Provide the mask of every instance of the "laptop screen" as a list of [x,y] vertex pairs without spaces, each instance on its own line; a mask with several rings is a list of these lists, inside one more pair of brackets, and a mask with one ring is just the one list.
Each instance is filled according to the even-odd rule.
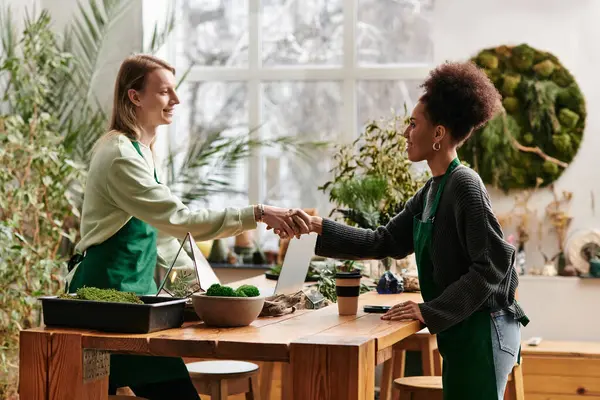
[[276,294],[292,294],[302,290],[311,261],[314,256],[315,247],[318,235],[315,232],[310,234],[302,235],[300,239],[294,238],[290,240],[289,244],[280,273],[275,291]]

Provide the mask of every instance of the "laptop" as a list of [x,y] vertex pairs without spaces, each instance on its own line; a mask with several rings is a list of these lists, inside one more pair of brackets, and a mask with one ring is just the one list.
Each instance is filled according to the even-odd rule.
[[318,235],[316,233],[304,234],[299,238],[292,238],[289,243],[277,283],[275,287],[260,287],[258,288],[261,295],[268,297],[281,294],[290,295],[302,290],[304,286],[305,280],[311,261],[315,254],[314,251]]

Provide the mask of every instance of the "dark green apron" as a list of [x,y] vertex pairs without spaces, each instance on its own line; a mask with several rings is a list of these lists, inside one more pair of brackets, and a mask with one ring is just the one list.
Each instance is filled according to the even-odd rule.
[[[491,334],[491,317],[489,312],[476,312],[465,320],[444,331],[437,334],[438,347],[443,359],[443,370],[442,375],[444,400],[468,400],[497,399],[497,391]],[[442,290],[436,286],[433,277],[433,264],[431,258],[432,237],[434,226],[434,219],[445,184],[449,175],[460,163],[456,157],[449,166],[440,183],[432,205],[430,215],[422,222],[422,213],[414,217],[413,226],[414,246],[421,292],[425,302],[431,301],[441,294]],[[422,210],[425,210],[425,199]]]
[[[103,288],[113,288],[117,290],[134,292],[139,295],[155,295],[157,291],[154,275],[157,258],[157,232],[154,227],[136,218],[132,217],[117,233],[102,243],[88,247],[67,289],[69,293],[73,293],[79,288],[83,286]],[[142,356],[113,354],[111,358],[109,382],[114,387],[124,387],[180,379],[189,378],[189,374],[182,359],[173,357]],[[143,157],[138,142],[132,142],[138,153]],[[157,182],[156,170],[154,175]]]

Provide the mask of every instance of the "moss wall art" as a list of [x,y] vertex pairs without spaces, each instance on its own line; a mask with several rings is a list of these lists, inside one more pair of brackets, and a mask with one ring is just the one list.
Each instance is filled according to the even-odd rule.
[[535,49],[525,44],[515,46],[501,46],[482,50],[472,60],[486,72],[502,95],[504,111],[479,130],[459,150],[459,157],[477,170],[485,182],[503,190],[531,188],[536,186],[538,179],[542,178],[542,186],[546,186],[557,179],[575,156],[582,140],[586,116],[586,105],[582,94],[572,75],[553,54]]

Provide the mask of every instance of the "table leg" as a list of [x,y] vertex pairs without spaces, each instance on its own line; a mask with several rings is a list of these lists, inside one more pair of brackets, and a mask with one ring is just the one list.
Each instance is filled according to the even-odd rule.
[[275,363],[273,362],[263,362],[261,366],[260,373],[260,394],[261,398],[265,399],[269,399],[271,394],[273,378],[273,374]]
[[293,396],[292,382],[291,369],[290,364],[286,362],[281,363],[281,400],[292,400]]
[[429,336],[427,341],[421,349],[423,376],[435,376],[435,354],[434,349],[437,347],[436,338],[434,335]]
[[293,400],[372,400],[375,394],[374,385],[376,357],[375,344],[374,340],[370,338],[343,338],[336,336],[312,336],[290,343],[290,357],[293,391]]
[[84,356],[84,351],[82,347],[82,338],[81,334],[55,333],[51,337],[51,354],[50,361],[48,365],[48,390],[49,394],[48,399],[53,400],[73,399],[82,400],[108,400],[108,375],[102,375],[84,382],[84,368],[83,364]]
[[393,371],[393,367],[394,355],[390,359],[386,360],[383,364],[383,369],[381,377],[379,400],[389,400],[391,397],[391,392],[393,380],[393,376],[392,375]]
[[19,398],[22,400],[46,400],[48,397],[48,367],[51,335],[48,332],[20,331],[19,356]]

